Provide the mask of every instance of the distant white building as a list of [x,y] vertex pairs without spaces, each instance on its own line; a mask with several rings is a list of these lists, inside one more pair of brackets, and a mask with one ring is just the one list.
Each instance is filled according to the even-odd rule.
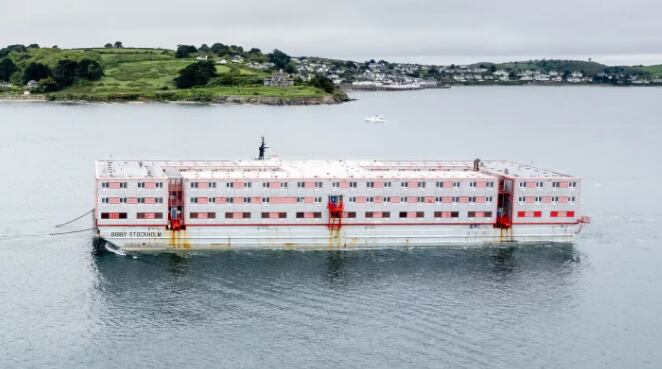
[[202,56],[200,56],[196,57],[196,60],[203,61],[204,61],[208,60],[208,56],[206,55]]
[[38,88],[39,86],[38,82],[34,80],[30,80],[26,85],[27,89],[30,90],[34,90]]

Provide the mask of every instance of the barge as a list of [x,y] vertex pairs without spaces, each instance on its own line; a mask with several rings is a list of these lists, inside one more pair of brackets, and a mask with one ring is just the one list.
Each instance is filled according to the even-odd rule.
[[97,232],[96,245],[110,244],[114,248],[127,251],[194,249],[291,249],[345,249],[453,245],[485,245],[509,243],[571,243],[574,236],[589,219],[580,215],[581,178],[516,162],[497,160],[452,161],[422,160],[327,161],[323,160],[288,161],[272,158],[251,160],[152,161],[138,160],[105,160],[96,162],[96,204],[94,214]]

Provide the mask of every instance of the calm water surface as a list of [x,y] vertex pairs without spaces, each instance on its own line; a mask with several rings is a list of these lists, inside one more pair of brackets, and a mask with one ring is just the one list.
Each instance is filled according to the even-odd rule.
[[[360,100],[337,106],[286,107],[154,105],[70,105],[39,103],[0,103],[0,364],[0,368],[181,368],[235,367],[244,368],[658,368],[662,366],[662,212],[659,205],[662,149],[662,88],[535,87],[480,87],[395,93],[364,93],[352,95]],[[565,171],[584,177],[582,211],[594,220],[573,246],[325,252],[269,251],[142,255],[135,259],[111,255],[91,256],[89,235],[38,236],[93,207],[93,159],[118,158],[173,159],[254,158],[261,134],[280,158],[373,158],[510,159]],[[384,124],[364,124],[363,117],[381,113],[389,121]],[[74,230],[90,226],[86,219],[62,230]],[[9,238],[17,233],[34,237]]]

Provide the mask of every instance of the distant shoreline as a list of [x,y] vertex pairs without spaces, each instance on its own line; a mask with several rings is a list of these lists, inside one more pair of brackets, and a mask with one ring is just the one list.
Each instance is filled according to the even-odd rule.
[[293,105],[291,106],[320,105],[332,105],[352,101],[353,99],[346,97],[330,95],[318,97],[286,97],[264,96],[244,96],[240,95],[232,96],[220,96],[207,101],[185,100],[168,100],[148,98],[140,96],[112,96],[104,98],[93,97],[91,98],[77,98],[57,97],[40,94],[32,95],[0,95],[0,102],[42,102],[65,103],[154,103],[187,104],[216,104],[259,105],[280,106]]

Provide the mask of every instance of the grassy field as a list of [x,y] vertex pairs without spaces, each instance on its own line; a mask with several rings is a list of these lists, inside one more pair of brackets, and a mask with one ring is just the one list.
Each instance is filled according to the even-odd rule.
[[647,66],[638,68],[653,75],[658,77],[662,77],[662,65],[651,65],[653,66]]
[[[64,50],[56,49],[30,49],[28,53],[12,53],[12,59],[22,67],[31,62],[38,62],[46,64],[53,68],[59,60],[66,58],[78,60],[85,58],[97,60],[104,66],[104,76],[98,81],[78,83],[63,90],[47,95],[53,99],[113,100],[153,99],[160,100],[199,100],[212,101],[216,98],[227,96],[264,96],[284,98],[318,98],[329,94],[318,89],[307,86],[296,86],[284,88],[262,86],[262,79],[268,76],[267,72],[249,68],[242,64],[228,64],[215,66],[218,76],[210,81],[209,85],[190,89],[177,89],[173,81],[179,71],[197,60],[192,58],[184,59],[176,59],[174,51],[161,49],[128,48],[122,49],[106,48]],[[237,84],[228,86],[228,79]]]

